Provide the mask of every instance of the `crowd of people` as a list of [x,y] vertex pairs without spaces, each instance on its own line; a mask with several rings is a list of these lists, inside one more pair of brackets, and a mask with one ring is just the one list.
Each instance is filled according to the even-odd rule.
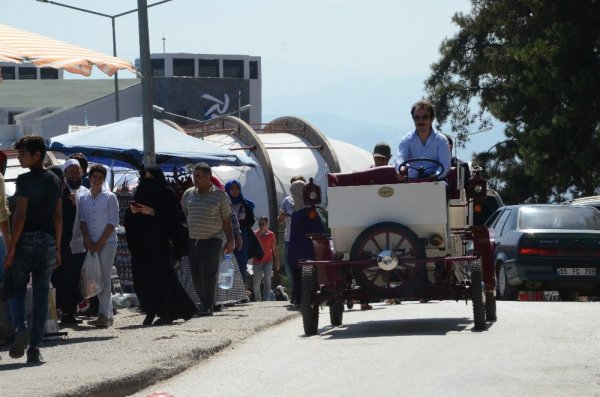
[[[256,229],[255,204],[242,194],[242,183],[232,180],[223,185],[213,174],[208,163],[194,165],[192,175],[193,184],[179,198],[158,165],[150,165],[141,170],[138,186],[124,216],[127,245],[131,255],[131,267],[134,289],[145,317],[142,325],[167,325],[179,319],[186,321],[194,316],[210,316],[222,307],[219,302],[248,300],[247,289],[255,301],[288,300],[297,307],[301,304],[301,272],[300,261],[314,259],[312,243],[307,234],[324,232],[324,226],[314,207],[304,202],[305,177],[299,175],[290,179],[290,195],[283,198],[277,222],[285,227],[283,261],[280,260],[276,234],[269,229],[269,218],[259,215]],[[78,325],[78,305],[82,299],[79,286],[82,267],[90,256],[99,262],[101,276],[100,291],[90,304],[86,314],[96,316],[87,324],[102,328],[114,326],[114,311],[111,299],[111,276],[116,253],[119,207],[117,197],[104,185],[108,170],[98,163],[90,167],[82,154],[71,155],[61,167],[45,168],[46,144],[41,136],[29,135],[21,138],[15,144],[20,164],[31,171],[18,176],[14,203],[10,212],[4,194],[4,181],[0,176],[0,228],[7,249],[3,269],[3,296],[8,299],[15,336],[9,353],[12,358],[21,358],[26,350],[28,363],[42,362],[40,347],[45,330],[50,280],[56,289],[56,304],[61,314],[61,326]],[[395,164],[398,179],[402,181],[411,176],[415,167],[406,167],[406,160],[425,157],[437,160],[446,170],[428,177],[441,179],[456,159],[452,158],[447,137],[433,129],[434,109],[428,101],[418,101],[411,110],[416,129],[401,139]],[[224,299],[217,285],[219,265],[225,254],[232,254],[238,266],[229,299]],[[199,305],[182,285],[175,266],[184,257],[188,258],[191,281]],[[391,158],[391,146],[380,142],[373,150],[374,167],[387,166]],[[272,289],[273,272],[280,271],[283,262],[291,289],[291,298],[282,284]],[[25,296],[30,277],[33,294],[30,325],[26,321]],[[246,289],[248,261],[252,259],[252,280]],[[371,308],[367,300],[360,304],[363,311]]]
[[[13,358],[20,358],[27,353],[27,363],[37,363],[43,361],[39,348],[45,332],[50,281],[56,290],[56,307],[60,311],[60,326],[74,326],[82,323],[79,307],[82,300],[80,281],[83,266],[89,256],[95,257],[99,265],[101,279],[97,296],[91,298],[85,315],[95,316],[86,324],[103,329],[114,325],[114,310],[111,298],[111,276],[116,254],[119,207],[116,195],[106,188],[107,168],[97,163],[89,168],[85,156],[78,154],[71,156],[60,166],[45,167],[46,146],[42,137],[29,134],[15,143],[20,164],[30,171],[17,178],[13,205],[8,205],[4,193],[4,180],[0,177],[0,228],[6,248],[6,254],[2,268],[2,292],[9,305],[14,337],[8,354]],[[248,259],[253,259],[250,293],[255,301],[270,300],[289,300],[285,287],[279,285],[273,290],[271,286],[273,271],[279,270],[280,262],[275,233],[269,229],[267,217],[258,217],[258,226],[255,230],[254,203],[243,196],[240,182],[232,179],[223,186],[206,163],[199,163],[193,168],[193,186],[186,190],[180,199],[169,185],[160,167],[151,164],[141,171],[138,186],[123,218],[127,243],[131,258],[131,269],[135,293],[145,316],[142,325],[167,325],[178,319],[187,320],[195,316],[209,316],[219,309],[219,289],[216,285],[217,272],[224,253],[233,253],[237,262],[235,286],[242,294],[228,294],[236,301],[248,300],[245,282]],[[201,304],[196,304],[182,285],[175,266],[184,256],[188,256],[193,288]],[[31,280],[33,303],[27,322],[25,299],[27,287]]]

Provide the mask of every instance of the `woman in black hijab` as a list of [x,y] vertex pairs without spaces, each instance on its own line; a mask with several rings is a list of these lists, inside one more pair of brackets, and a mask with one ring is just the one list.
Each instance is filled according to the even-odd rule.
[[144,169],[132,203],[126,212],[124,221],[128,246],[131,254],[132,272],[135,290],[142,309],[146,314],[143,324],[150,325],[156,316],[160,317],[153,324],[158,325],[169,324],[180,318],[187,320],[197,312],[197,307],[189,297],[179,282],[172,266],[172,257],[180,259],[186,252],[187,237],[182,229],[185,219],[180,203],[173,189],[168,186],[164,174],[157,165],[151,165]]

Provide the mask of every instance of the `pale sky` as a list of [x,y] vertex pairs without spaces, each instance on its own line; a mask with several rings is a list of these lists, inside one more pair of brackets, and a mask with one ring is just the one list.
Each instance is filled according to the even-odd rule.
[[[352,120],[402,126],[410,124],[405,107],[425,95],[420,83],[430,75],[430,65],[439,59],[439,47],[443,39],[453,35],[459,30],[450,20],[457,11],[469,12],[471,3],[465,0],[315,0],[293,1],[281,0],[225,0],[213,1],[191,0],[174,0],[149,9],[150,51],[156,54],[163,51],[163,34],[166,39],[166,52],[182,52],[212,54],[236,54],[260,56],[262,63],[263,95],[263,114],[285,112],[289,115],[304,114],[316,111],[303,99],[294,104],[293,98],[315,92],[326,92],[328,87],[355,84],[382,87],[381,97],[392,105],[363,112],[351,109],[352,102],[342,96],[330,100],[331,105],[319,105],[319,111]],[[112,36],[110,19],[32,0],[0,0],[0,23],[26,30],[112,55]],[[117,55],[133,62],[139,55],[139,45],[137,12],[116,19]],[[136,0],[105,0],[101,1],[63,0],[59,2],[112,15],[138,8]],[[472,147],[463,156],[475,150],[484,150],[498,140],[485,133],[482,148]],[[282,109],[276,105],[280,97],[287,97],[290,109]],[[398,81],[415,81],[409,89],[398,88]],[[94,73],[93,78],[105,78],[101,73]],[[132,77],[131,73],[120,73],[120,77]],[[65,72],[66,79],[77,77]],[[388,86],[397,92],[384,92]],[[147,0],[150,5],[158,0]]]

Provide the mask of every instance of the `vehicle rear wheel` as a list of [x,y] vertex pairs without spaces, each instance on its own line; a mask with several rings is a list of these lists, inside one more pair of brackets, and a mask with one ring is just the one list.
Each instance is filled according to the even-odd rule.
[[424,246],[416,234],[409,228],[401,224],[392,222],[383,222],[372,225],[361,232],[354,241],[350,253],[350,260],[356,260],[373,259],[373,265],[369,267],[356,267],[352,269],[357,284],[379,298],[388,298],[394,296],[401,296],[412,293],[426,282],[426,275],[425,266],[419,266],[414,262],[399,262],[390,270],[385,270],[377,265],[378,258],[382,252],[386,251],[391,254],[392,264],[393,260],[420,259],[425,258]]
[[560,297],[562,301],[577,301],[577,300],[579,296],[579,292],[577,291],[559,290],[558,292]]
[[472,296],[471,296],[473,308],[474,320],[474,330],[486,330],[486,306],[484,300],[483,281],[481,263],[477,261],[472,263],[471,264],[471,288]]
[[319,308],[319,303],[315,296],[318,288],[316,270],[313,266],[303,266],[302,272],[301,293],[302,302],[301,303],[302,318],[305,335],[309,336],[317,334],[318,330]]
[[330,321],[332,326],[338,326],[342,325],[344,308],[344,305],[342,301],[337,299],[329,303],[330,317]]
[[485,306],[486,320],[489,321],[496,321],[497,319],[496,306],[496,298],[493,292],[491,291],[486,291],[485,294]]
[[504,264],[501,264],[499,269],[498,278],[498,295],[502,300],[513,301],[517,300],[519,291],[518,287],[512,286],[508,283],[508,279],[506,274],[506,270]]

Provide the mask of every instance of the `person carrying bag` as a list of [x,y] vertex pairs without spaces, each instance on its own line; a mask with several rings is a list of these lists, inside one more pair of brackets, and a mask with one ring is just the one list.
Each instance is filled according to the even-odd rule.
[[102,280],[102,276],[98,254],[93,252],[88,251],[82,266],[80,282],[80,291],[84,299],[87,299],[97,295],[103,290]]

